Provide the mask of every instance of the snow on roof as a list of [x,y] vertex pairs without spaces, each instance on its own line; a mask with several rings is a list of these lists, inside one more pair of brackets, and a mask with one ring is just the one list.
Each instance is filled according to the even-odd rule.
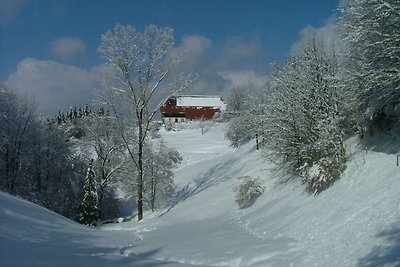
[[196,95],[192,95],[190,96],[178,96],[176,97],[177,101],[177,106],[186,107],[190,106],[199,107],[214,107],[219,108],[222,110],[226,110],[226,105],[222,100],[220,96],[216,96]]

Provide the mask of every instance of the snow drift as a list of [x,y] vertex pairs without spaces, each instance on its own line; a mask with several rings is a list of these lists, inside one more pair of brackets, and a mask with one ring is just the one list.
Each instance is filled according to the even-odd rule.
[[[378,152],[359,150],[354,142],[348,145],[352,148],[351,159],[343,176],[331,188],[317,196],[312,196],[304,192],[304,187],[295,177],[278,172],[274,164],[263,159],[261,153],[255,150],[255,144],[250,143],[237,149],[231,148],[223,136],[226,127],[222,124],[212,128],[202,136],[200,129],[184,129],[174,132],[160,132],[169,145],[178,149],[184,159],[181,166],[175,173],[178,191],[168,209],[146,214],[144,221],[107,225],[96,228],[82,226],[28,202],[0,193],[0,266],[218,266],[400,266],[400,196],[399,192],[400,168],[396,166],[396,155]],[[261,179],[266,190],[251,207],[244,209],[237,207],[233,190],[240,182],[238,178],[245,175]]]

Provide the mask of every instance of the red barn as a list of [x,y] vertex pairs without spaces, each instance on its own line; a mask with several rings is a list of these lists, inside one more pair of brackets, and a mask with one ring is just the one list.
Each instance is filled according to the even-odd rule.
[[216,113],[226,110],[226,105],[219,96],[209,96],[193,95],[191,96],[176,96],[169,98],[163,106],[161,106],[160,110],[163,122],[165,123],[182,122],[205,119],[209,120],[213,118]]

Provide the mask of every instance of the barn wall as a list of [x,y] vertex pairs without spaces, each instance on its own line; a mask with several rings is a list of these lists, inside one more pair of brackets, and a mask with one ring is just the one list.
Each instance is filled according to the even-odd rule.
[[219,108],[209,107],[181,107],[164,105],[160,109],[161,113],[163,117],[183,117],[183,114],[186,121],[192,120],[203,119],[212,119],[216,113],[220,111],[220,109]]

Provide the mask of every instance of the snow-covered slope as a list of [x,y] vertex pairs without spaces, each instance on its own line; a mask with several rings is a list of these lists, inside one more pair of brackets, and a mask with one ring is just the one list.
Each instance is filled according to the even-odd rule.
[[[177,148],[185,160],[175,174],[179,189],[175,200],[168,209],[153,213],[146,213],[144,221],[102,226],[96,229],[81,226],[46,210],[24,201],[16,199],[5,194],[0,194],[0,266],[209,266],[400,266],[400,167],[396,167],[396,155],[354,150],[351,161],[343,177],[332,187],[318,196],[311,196],[305,193],[301,184],[293,177],[278,172],[272,163],[265,161],[252,143],[237,149],[230,148],[224,137],[225,124],[212,128],[202,136],[200,129],[188,129],[175,132],[161,132],[168,144]],[[240,209],[235,205],[233,189],[239,182],[237,178],[244,175],[260,178],[267,189],[251,208]]]
[[151,257],[157,250],[150,250],[142,254],[132,253],[128,255],[124,254],[124,249],[134,247],[139,238],[128,226],[124,230],[112,231],[105,231],[80,225],[48,210],[31,203],[0,192],[0,266],[5,267],[43,266],[56,267],[63,266],[67,267],[74,266],[102,266],[106,267],[115,266],[166,266],[177,266],[173,263],[161,262]]

